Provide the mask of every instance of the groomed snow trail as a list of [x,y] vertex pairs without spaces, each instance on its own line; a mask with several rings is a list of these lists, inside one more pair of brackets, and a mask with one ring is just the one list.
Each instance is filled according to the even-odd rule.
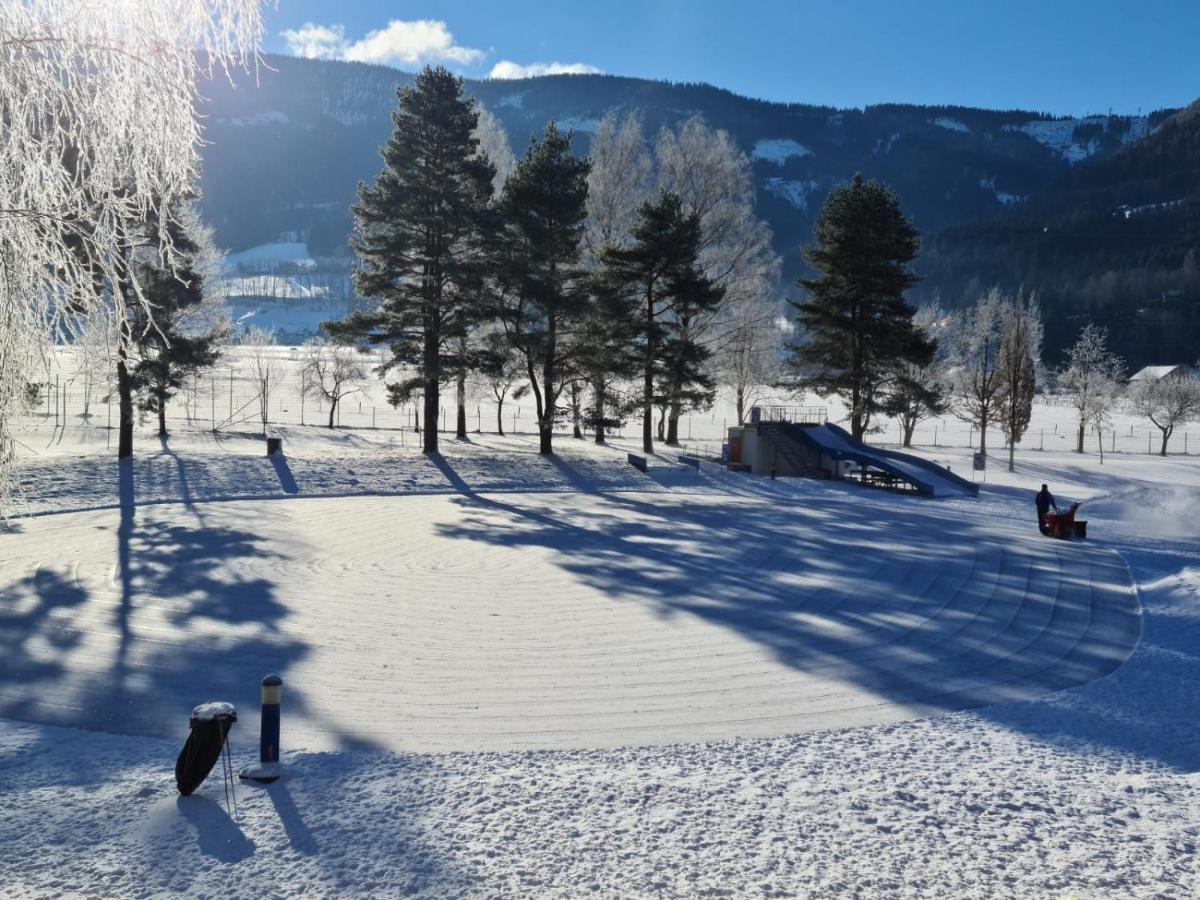
[[812,492],[789,503],[726,493],[708,485],[702,493],[476,492],[462,483],[459,493],[176,504],[67,513],[30,519],[4,538],[0,599],[5,652],[0,659],[0,717],[145,735],[178,735],[195,702],[231,699],[243,712],[242,735],[255,734],[258,679],[273,670],[285,679],[284,745],[314,750],[357,747],[412,751],[596,748],[760,736],[879,723],[1033,697],[1094,680],[1119,667],[1137,642],[1140,618],[1128,571],[1116,553],[1085,544],[1054,542],[1013,526],[960,520],[966,507]]

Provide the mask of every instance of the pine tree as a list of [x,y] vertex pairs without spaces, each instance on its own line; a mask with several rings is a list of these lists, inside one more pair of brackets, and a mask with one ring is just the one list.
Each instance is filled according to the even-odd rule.
[[[157,414],[159,437],[167,437],[166,404],[183,385],[186,378],[201,369],[213,366],[220,356],[219,346],[228,331],[219,298],[205,292],[206,269],[212,269],[210,239],[193,212],[179,204],[169,209],[171,220],[163,226],[174,249],[173,262],[167,262],[157,252],[144,248],[132,255],[131,267],[146,303],[129,304],[126,326],[129,337],[126,361],[129,396],[138,395],[138,407]],[[139,229],[149,244],[159,232],[160,223],[153,211]],[[132,437],[132,416],[128,427]]]
[[902,363],[928,365],[935,347],[913,325],[914,310],[904,301],[904,292],[918,281],[909,266],[918,253],[919,235],[901,211],[894,192],[885,185],[856,175],[851,184],[831,190],[814,229],[815,245],[804,250],[805,259],[817,275],[798,282],[808,293],[804,302],[793,302],[804,341],[792,347],[792,365],[799,375],[799,385],[824,396],[839,395],[848,403],[852,436],[861,440],[875,415],[886,411],[886,390],[892,373]]
[[654,200],[643,203],[630,247],[610,247],[602,253],[607,282],[638,300],[637,348],[640,357],[642,381],[643,450],[653,454],[653,415],[656,405],[670,402],[671,392],[694,395],[712,391],[712,383],[702,367],[710,352],[687,331],[686,322],[717,307],[724,293],[699,271],[700,222],[696,215],[685,215],[679,195],[664,191]]
[[523,356],[537,411],[540,453],[553,453],[553,430],[561,393],[575,377],[573,353],[578,347],[575,331],[588,315],[590,299],[588,278],[581,264],[581,243],[585,227],[589,163],[572,155],[572,135],[560,133],[552,121],[541,139],[533,138],[526,153],[505,183],[501,201],[504,229],[498,258],[499,314],[511,342]]
[[399,104],[393,115],[394,131],[382,151],[384,167],[371,187],[359,186],[354,247],[361,264],[354,281],[360,294],[382,299],[377,312],[356,314],[325,327],[334,338],[389,346],[392,355],[383,370],[399,367],[415,369],[415,375],[388,385],[392,401],[399,403],[420,391],[424,404],[424,452],[437,453],[440,382],[461,363],[461,339],[479,316],[486,230],[494,169],[478,146],[476,102],[464,96],[464,82],[443,67],[425,68],[410,86],[399,91]]
[[626,418],[637,406],[621,388],[622,384],[636,377],[641,367],[641,358],[635,349],[638,333],[639,309],[629,294],[606,283],[604,279],[596,277],[592,285],[593,297],[591,306],[577,333],[575,367],[590,389],[591,399],[582,412],[582,424],[593,431],[595,444],[605,444],[607,432],[621,428]]

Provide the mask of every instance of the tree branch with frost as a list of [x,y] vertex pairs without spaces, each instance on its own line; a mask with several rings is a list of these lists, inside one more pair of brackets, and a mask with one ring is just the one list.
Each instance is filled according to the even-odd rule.
[[[0,5],[0,120],[5,126],[0,148],[0,513],[9,491],[14,452],[12,425],[38,354],[57,333],[77,327],[91,313],[114,303],[120,320],[125,291],[116,289],[126,271],[124,237],[128,223],[146,220],[148,211],[164,212],[173,200],[188,193],[196,183],[201,126],[196,111],[201,76],[253,65],[264,29],[259,0],[12,0]],[[163,228],[158,235],[158,251],[173,263],[173,255]],[[145,302],[135,282],[128,292],[139,303]]]

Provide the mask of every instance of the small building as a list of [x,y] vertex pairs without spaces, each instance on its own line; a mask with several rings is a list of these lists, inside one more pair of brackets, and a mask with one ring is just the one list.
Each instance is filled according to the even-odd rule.
[[1164,365],[1146,366],[1133,375],[1130,379],[1131,384],[1142,382],[1156,382],[1168,379],[1195,378],[1196,374],[1192,367],[1185,364],[1178,365]]

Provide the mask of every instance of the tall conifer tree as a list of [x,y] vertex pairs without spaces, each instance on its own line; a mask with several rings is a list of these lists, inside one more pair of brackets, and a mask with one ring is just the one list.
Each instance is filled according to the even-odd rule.
[[653,454],[653,414],[655,405],[674,395],[663,390],[695,391],[711,390],[711,382],[702,367],[710,352],[684,327],[688,318],[716,308],[724,294],[699,268],[700,224],[697,215],[685,215],[679,195],[663,191],[655,200],[643,203],[633,235],[634,243],[628,247],[610,247],[602,253],[608,282],[638,299],[637,343],[641,358],[643,430],[643,450]]
[[919,280],[909,267],[919,249],[919,235],[901,211],[895,194],[886,185],[856,175],[850,185],[836,188],[829,194],[815,227],[815,245],[804,250],[804,257],[817,276],[798,281],[808,294],[803,302],[793,302],[802,333],[801,343],[792,347],[792,364],[800,376],[800,384],[823,396],[838,395],[848,403],[852,436],[862,439],[874,415],[886,411],[888,381],[900,363],[929,365],[935,348],[913,324],[914,309],[905,302],[904,292]]
[[553,453],[552,439],[559,398],[567,381],[577,376],[574,356],[579,347],[578,330],[588,314],[590,303],[588,278],[581,264],[581,243],[586,222],[589,162],[571,154],[572,135],[560,133],[552,121],[541,139],[532,138],[529,148],[505,183],[500,206],[504,223],[498,267],[501,287],[500,316],[509,339],[523,358],[537,409],[540,453]]
[[[200,369],[211,367],[220,358],[219,344],[226,332],[224,317],[204,316],[207,300],[201,261],[203,247],[189,228],[198,228],[199,224],[180,212],[166,226],[177,257],[174,270],[154,254],[146,256],[137,266],[137,277],[145,297],[153,311],[153,322],[148,319],[149,310],[140,305],[131,309],[137,360],[130,371],[130,387],[141,394],[140,407],[157,414],[160,438],[167,436],[165,407],[168,401],[183,385],[186,378]],[[152,234],[158,227],[152,217],[146,230]]]
[[461,363],[461,336],[478,318],[484,265],[484,241],[494,170],[474,136],[479,114],[474,100],[464,96],[464,81],[441,67],[423,69],[412,86],[399,91],[399,105],[393,114],[394,132],[382,150],[384,167],[371,187],[361,185],[355,210],[356,230],[353,246],[361,264],[354,281],[360,294],[382,299],[378,311],[358,314],[326,327],[335,338],[387,345],[393,354],[383,370],[402,366],[417,373],[387,386],[394,401],[400,402],[420,391],[424,402],[424,452],[437,453],[440,382]]

